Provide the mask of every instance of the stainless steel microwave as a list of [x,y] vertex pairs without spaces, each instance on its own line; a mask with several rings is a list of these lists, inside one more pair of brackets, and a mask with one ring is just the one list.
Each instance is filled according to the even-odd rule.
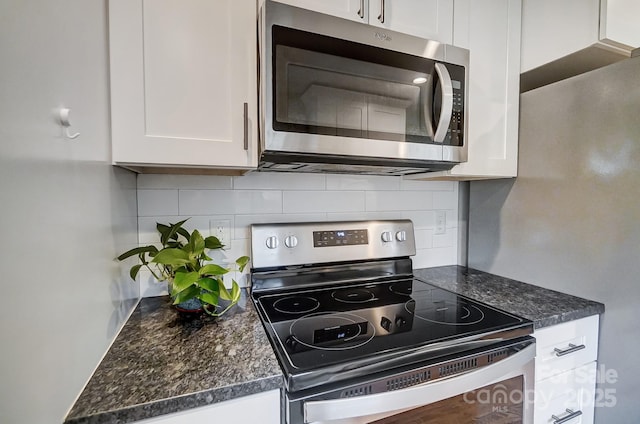
[[468,50],[287,5],[266,0],[261,9],[259,19],[260,171],[326,172],[393,175],[403,175],[450,169],[456,164],[467,160],[467,136]]

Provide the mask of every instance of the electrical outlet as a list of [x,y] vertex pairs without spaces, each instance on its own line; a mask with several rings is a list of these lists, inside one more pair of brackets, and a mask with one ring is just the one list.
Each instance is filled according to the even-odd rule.
[[445,234],[446,232],[446,211],[436,211],[435,228],[434,234],[440,235],[441,234]]
[[230,220],[210,220],[210,234],[218,238],[223,245],[229,246],[231,241],[230,238]]

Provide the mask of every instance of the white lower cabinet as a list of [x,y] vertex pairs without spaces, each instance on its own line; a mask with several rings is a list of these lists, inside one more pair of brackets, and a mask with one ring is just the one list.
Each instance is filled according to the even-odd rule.
[[559,421],[574,424],[586,424],[594,422],[594,401],[596,377],[596,362],[594,361],[585,365],[543,380],[536,383],[536,392],[534,414],[534,423],[539,424],[551,424]]
[[280,390],[272,390],[267,392],[246,396],[208,406],[193,409],[139,421],[138,424],[190,424],[197,423],[206,424],[210,423],[241,424],[257,423],[264,424],[280,424]]
[[589,317],[537,330],[534,334],[536,341],[536,370],[534,424],[568,423],[573,424],[589,424],[594,422],[594,404],[596,393],[598,335],[599,315]]

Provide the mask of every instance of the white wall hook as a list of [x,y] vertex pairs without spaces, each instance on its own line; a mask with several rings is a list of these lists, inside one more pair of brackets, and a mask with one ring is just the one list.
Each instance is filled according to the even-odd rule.
[[60,124],[65,128],[65,134],[69,139],[73,139],[77,138],[80,134],[79,132],[74,133],[76,134],[71,134],[69,129],[70,125],[69,115],[71,110],[63,107],[58,110],[58,116]]

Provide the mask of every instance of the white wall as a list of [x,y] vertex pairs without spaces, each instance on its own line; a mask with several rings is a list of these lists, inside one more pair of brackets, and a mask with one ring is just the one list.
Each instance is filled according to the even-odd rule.
[[[458,239],[458,182],[403,181],[398,177],[279,173],[262,173],[257,172],[238,177],[157,175],[138,175],[139,240],[142,245],[158,242],[155,222],[168,223],[191,217],[186,226],[190,229],[196,228],[205,235],[210,235],[210,222],[214,220],[229,220],[231,227],[231,246],[225,256],[232,260],[242,255],[250,255],[250,223],[407,218],[413,220],[416,232],[417,254],[414,258],[414,268],[456,264]],[[142,296],[152,296],[162,292],[163,286],[152,283],[148,273],[142,277]],[[434,235],[436,210],[446,211],[447,221],[446,234]],[[245,282],[245,278],[241,277],[239,283]]]
[[[0,257],[2,304],[0,311],[0,423],[60,423],[134,304],[138,294],[136,286],[127,281],[112,258],[136,242],[136,207],[135,174],[110,166],[109,135],[107,28],[107,0],[5,0],[0,3],[0,232],[3,241]],[[63,104],[72,108],[73,129],[82,133],[76,140],[66,140],[50,111]]]
[[640,110],[640,57],[636,57],[569,79],[525,93],[521,97],[521,107],[519,177],[514,180],[475,182],[471,183],[469,265],[475,268],[605,303],[605,312],[600,321],[599,366],[618,373],[618,378],[601,378],[599,390],[596,394],[596,422],[600,424],[638,422],[638,400],[640,396],[640,369],[635,355],[640,349],[640,330],[638,310],[640,263],[640,122],[637,115]]

